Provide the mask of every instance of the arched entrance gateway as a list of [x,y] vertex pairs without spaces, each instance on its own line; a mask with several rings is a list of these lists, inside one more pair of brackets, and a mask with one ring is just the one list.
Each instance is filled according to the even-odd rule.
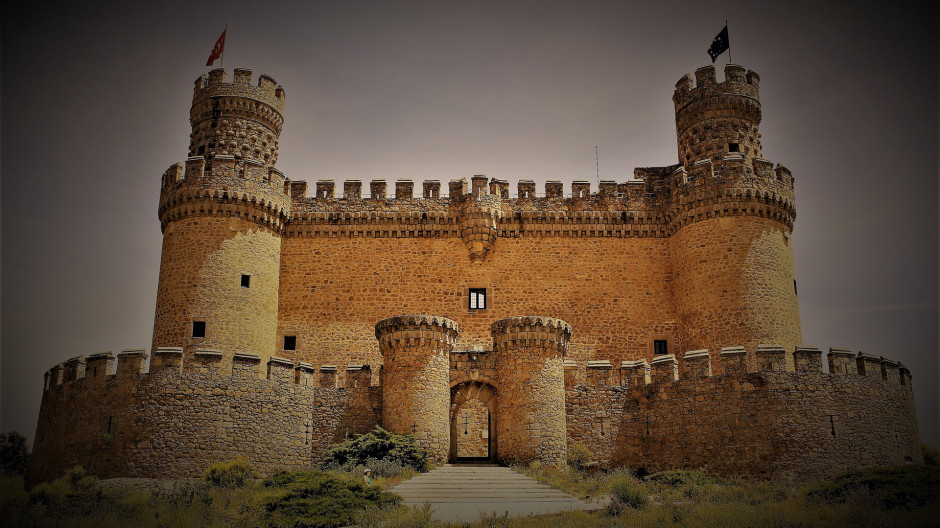
[[438,462],[470,459],[511,462],[526,462],[539,459],[551,464],[564,465],[567,453],[563,363],[572,328],[562,320],[532,316],[504,318],[492,323],[493,350],[454,350],[459,330],[456,322],[446,318],[423,314],[394,317],[377,322],[375,331],[383,357],[382,381],[383,427],[395,433],[414,434],[418,443]]
[[449,458],[450,462],[469,461],[497,461],[496,421],[498,416],[496,388],[492,384],[473,381],[457,381],[451,389],[450,425],[450,447]]

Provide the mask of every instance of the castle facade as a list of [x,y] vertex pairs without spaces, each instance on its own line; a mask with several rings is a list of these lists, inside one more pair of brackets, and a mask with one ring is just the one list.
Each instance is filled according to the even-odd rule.
[[74,357],[47,371],[29,481],[50,480],[75,463],[102,477],[192,478],[211,462],[244,456],[265,472],[313,465],[330,443],[380,425],[395,432],[413,434],[438,462],[467,458],[564,464],[570,446],[583,443],[605,467],[628,466],[646,471],[698,467],[719,475],[820,477],[863,465],[923,463],[909,370],[890,359],[834,348],[827,351],[828,372],[823,372],[823,351],[802,343],[791,239],[795,213],[793,175],[761,156],[759,76],[729,63],[720,82],[712,65],[680,78],[674,91],[679,163],[639,169],[625,182],[547,182],[542,193],[530,179],[511,183],[479,175],[442,183],[371,180],[366,194],[361,181],[307,183],[289,179],[275,168],[284,117],[285,90],[268,76],[237,68],[231,82],[220,68],[196,80],[191,115],[190,157],[163,173],[158,213],[164,235],[152,348]]

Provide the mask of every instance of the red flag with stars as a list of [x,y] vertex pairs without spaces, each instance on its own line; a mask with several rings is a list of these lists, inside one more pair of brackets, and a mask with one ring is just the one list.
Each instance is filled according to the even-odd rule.
[[211,66],[215,60],[221,56],[224,51],[225,39],[227,27],[220,36],[211,52],[207,62],[206,66]]

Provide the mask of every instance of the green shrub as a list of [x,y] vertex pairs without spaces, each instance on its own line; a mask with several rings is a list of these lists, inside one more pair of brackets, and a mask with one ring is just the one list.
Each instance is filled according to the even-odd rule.
[[700,471],[677,470],[665,471],[651,474],[646,477],[647,481],[663,485],[667,487],[678,488],[688,486],[695,486],[699,485],[720,483],[720,479],[710,476]]
[[590,466],[595,465],[594,455],[583,442],[574,442],[568,450],[567,459],[570,466],[577,470],[582,470]]
[[246,459],[240,457],[233,460],[219,462],[211,465],[204,471],[204,479],[215,486],[227,488],[242,488],[248,481],[256,476],[254,468]]
[[362,481],[347,477],[319,471],[310,472],[280,472],[263,481],[263,486],[278,491],[264,502],[263,506],[273,526],[295,528],[328,528],[348,525],[354,523],[357,515],[368,508],[388,508],[397,504],[400,498],[392,494],[382,491],[378,486],[367,486]]
[[922,444],[922,448],[924,461],[925,465],[932,466],[936,466],[940,465],[940,449],[931,446],[926,444]]
[[608,507],[608,515],[621,515],[628,508],[635,510],[639,510],[645,508],[648,503],[648,498],[646,493],[641,484],[635,479],[627,473],[619,473],[611,478],[609,482],[609,486],[611,497],[611,501]]
[[26,438],[20,433],[15,431],[8,433],[0,433],[0,472],[11,474],[25,474],[28,467],[30,456],[30,452],[29,447],[26,442]]
[[343,442],[330,446],[325,452],[321,465],[325,468],[342,468],[349,471],[353,470],[356,466],[370,467],[369,462],[381,461],[386,464],[412,468],[418,471],[425,471],[427,467],[427,453],[418,446],[413,435],[398,435],[385,430],[377,426],[373,431],[348,439]]
[[839,504],[855,499],[866,503],[875,504],[882,508],[890,510],[899,509],[910,509],[927,505],[940,503],[940,468],[933,466],[897,466],[868,468],[842,473],[826,483],[818,485],[807,492],[807,496],[820,498],[830,503]]
[[87,475],[83,467],[79,465],[71,468],[62,476],[51,482],[44,482],[33,487],[29,494],[29,503],[33,504],[54,505],[71,504],[76,505],[96,501],[101,498],[101,490],[97,477]]

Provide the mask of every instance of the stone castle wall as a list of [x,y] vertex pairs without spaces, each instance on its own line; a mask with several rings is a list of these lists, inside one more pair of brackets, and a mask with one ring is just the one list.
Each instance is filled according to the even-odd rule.
[[[801,370],[767,370],[717,375],[696,374],[692,363],[710,361],[709,355],[699,355],[683,369],[692,375],[680,378],[675,362],[661,362],[657,366],[629,364],[620,369],[622,382],[569,386],[566,395],[569,444],[582,441],[604,466],[625,466],[648,472],[701,468],[716,475],[763,477],[789,475],[804,478],[827,478],[839,472],[864,466],[923,463],[909,373],[892,361],[874,358],[866,375],[822,372],[818,349],[808,364],[798,366]],[[737,362],[732,354],[717,361]],[[644,367],[651,370],[651,376],[643,376]],[[863,361],[852,356],[850,362]]]
[[[246,456],[265,475],[286,468],[298,469],[316,463],[326,447],[348,435],[367,432],[381,423],[381,387],[360,386],[336,387],[335,371],[320,377],[311,365],[296,365],[277,358],[264,363],[257,356],[239,355],[227,360],[219,351],[201,350],[183,366],[180,349],[156,350],[149,374],[144,372],[145,353],[141,351],[119,354],[116,365],[111,354],[75,358],[48,371],[28,480],[29,485],[54,478],[77,463],[98,477],[198,478],[210,463]],[[154,365],[159,354],[164,365]]]

